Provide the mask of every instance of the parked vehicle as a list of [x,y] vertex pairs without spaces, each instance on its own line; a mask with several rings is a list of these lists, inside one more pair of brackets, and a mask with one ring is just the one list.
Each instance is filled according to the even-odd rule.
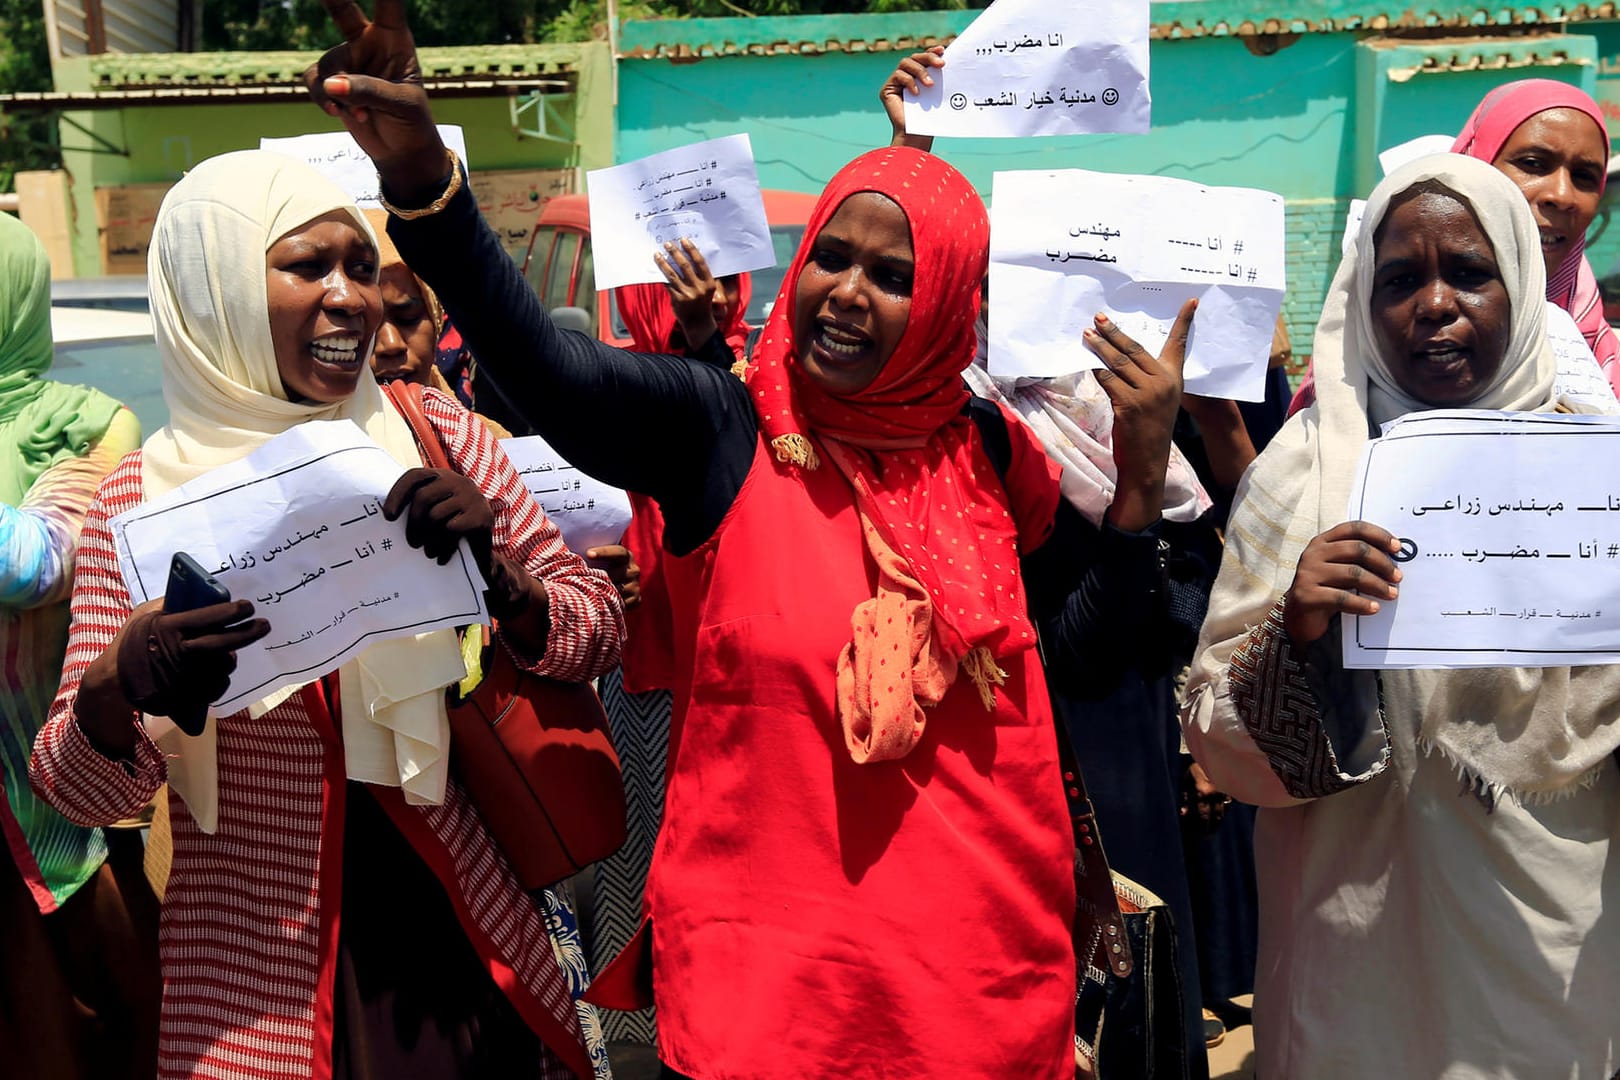
[[53,281],[52,328],[55,352],[50,377],[64,382],[94,386],[128,406],[139,418],[143,433],[149,434],[167,424],[168,412],[161,390],[161,367],[155,343],[145,277],[131,277]]
[[[542,209],[523,267],[524,274],[548,311],[567,306],[581,308],[591,316],[593,331],[601,341],[623,348],[633,345],[610,294],[595,291],[588,196],[568,195],[551,199]],[[766,189],[763,194],[777,265],[752,273],[752,298],[746,315],[749,322],[760,326],[774,303],[785,273],[800,243],[817,195]]]

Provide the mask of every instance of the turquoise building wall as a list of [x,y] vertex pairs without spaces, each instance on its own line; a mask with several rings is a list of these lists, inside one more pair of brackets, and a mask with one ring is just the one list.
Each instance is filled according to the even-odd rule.
[[[1365,196],[1377,179],[1376,152],[1418,135],[1455,132],[1489,88],[1515,78],[1552,76],[1597,91],[1601,54],[1613,57],[1613,113],[1620,117],[1620,23],[1563,23],[1505,28],[1501,25],[1564,18],[1559,9],[1491,14],[1475,8],[1404,17],[1409,28],[1393,39],[1387,28],[1399,18],[1349,13],[1342,0],[1293,3],[1284,17],[1238,19],[1228,2],[1154,3],[1151,54],[1154,129],[1147,135],[994,140],[940,139],[935,148],[988,196],[997,169],[1072,168],[1164,175],[1277,191],[1287,202],[1289,292],[1284,312],[1297,353],[1305,353],[1336,262],[1349,199]],[[626,22],[619,43],[616,155],[620,162],[696,140],[745,131],[751,136],[764,186],[815,192],[851,157],[890,139],[876,91],[902,57],[927,44],[949,39],[975,17],[974,11],[898,15]],[[1620,254],[1620,226],[1593,247],[1593,265],[1601,274]]]

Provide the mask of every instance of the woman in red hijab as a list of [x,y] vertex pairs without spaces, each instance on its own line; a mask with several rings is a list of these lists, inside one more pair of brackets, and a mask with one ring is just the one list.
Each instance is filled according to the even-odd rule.
[[[599,968],[626,946],[639,924],[647,875],[664,807],[666,765],[673,709],[671,690],[674,684],[673,617],[661,563],[663,518],[652,498],[631,492],[634,516],[621,544],[592,549],[585,555],[617,580],[634,570],[635,590],[625,594],[627,635],[619,673],[605,676],[597,682],[625,777],[628,834],[620,850],[594,868],[595,883],[589,929],[593,966]],[[614,290],[614,302],[637,351],[684,354],[729,367],[739,374],[750,328],[743,318],[751,295],[750,274],[713,278],[695,244],[658,260],[668,283],[627,285]],[[650,1045],[655,1040],[651,1013],[604,1012],[603,1029],[608,1040]],[[709,347],[689,351],[692,340]]]
[[1602,110],[1588,94],[1573,86],[1551,79],[1526,79],[1503,85],[1485,95],[1451,149],[1490,163],[1517,184],[1529,202],[1541,235],[1547,275],[1547,299],[1570,313],[1614,388],[1620,393],[1620,342],[1603,316],[1602,299],[1592,270],[1584,255],[1586,232],[1595,217],[1605,185],[1610,142]]
[[[979,288],[988,260],[984,203],[959,172],[907,147],[870,152],[844,167],[823,193],[761,339],[746,385],[711,363],[617,350],[554,327],[487,227],[433,127],[398,4],[383,2],[373,25],[350,6],[340,20],[350,41],[328,56],[318,96],[374,157],[396,216],[388,229],[406,256],[433,251],[431,284],[481,355],[525,356],[503,373],[531,407],[530,419],[563,456],[612,484],[652,495],[665,514],[664,565],[675,614],[675,710],[665,815],[651,871],[636,971],[649,972],[665,1069],[696,1079],[862,1075],[1070,1080],[1074,1074],[1074,852],[1036,628],[1053,663],[1095,683],[1098,694],[1157,640],[1165,613],[1157,525],[1191,306],[1183,311],[1161,363],[1101,318],[1085,339],[1107,365],[1102,379],[1115,403],[1119,491],[1100,530],[1064,508],[1054,468],[1032,435],[998,411],[980,428],[960,374],[973,357]],[[985,447],[992,423],[1007,433],[996,464]],[[597,989],[627,972],[621,962]]]

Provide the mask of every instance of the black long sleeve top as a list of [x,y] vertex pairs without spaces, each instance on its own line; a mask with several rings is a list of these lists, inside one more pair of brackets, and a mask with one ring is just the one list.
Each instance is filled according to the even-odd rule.
[[[388,230],[408,264],[433,288],[484,370],[501,385],[503,394],[559,453],[586,473],[609,483],[656,499],[666,521],[665,546],[676,556],[690,553],[712,537],[741,488],[755,457],[760,428],[744,384],[729,372],[729,348],[718,334],[694,357],[648,354],[615,348],[582,333],[557,328],[481,216],[466,184],[441,212],[411,221],[391,217]],[[1072,688],[1088,697],[1110,689],[1119,670],[1158,659],[1166,593],[1157,524],[1140,533],[1094,527],[1062,500],[1050,538],[1024,561],[1025,584],[1051,667],[1058,673],[1085,671]]]

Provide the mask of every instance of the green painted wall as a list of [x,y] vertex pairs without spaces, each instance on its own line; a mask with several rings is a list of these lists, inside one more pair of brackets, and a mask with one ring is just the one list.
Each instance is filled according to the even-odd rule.
[[[1620,22],[1608,21],[1577,24],[1571,27],[1571,32],[1588,36],[1593,42],[1595,53],[1590,89],[1602,108],[1609,124],[1612,145],[1620,134]],[[1620,184],[1614,184],[1606,194],[1603,209],[1589,236],[1588,258],[1599,281],[1620,279]]]
[[[1615,113],[1620,116],[1620,23],[1553,25],[1534,36],[1470,38],[1470,28],[1536,20],[1531,9],[1488,12],[1444,5],[1389,15],[1415,26],[1456,26],[1442,39],[1372,48],[1380,18],[1341,0],[1274,5],[1193,0],[1153,5],[1153,132],[1141,136],[939,141],[935,148],[987,195],[995,169],[1074,168],[1167,175],[1277,191],[1287,199],[1290,290],[1285,312],[1297,352],[1307,352],[1321,301],[1336,265],[1348,201],[1376,183],[1376,152],[1418,135],[1457,131],[1484,92],[1505,81],[1534,76],[1561,78],[1592,90],[1602,54],[1612,56]],[[971,11],[911,15],[628,22],[622,32],[617,147],[620,161],[706,138],[746,131],[753,141],[762,181],[767,186],[816,192],[850,157],[889,140],[888,124],[876,99],[877,88],[916,42],[949,37],[972,20]],[[1278,19],[1275,30],[1334,28],[1271,39],[1233,36],[1239,26],[1262,27],[1267,18]],[[1620,255],[1619,226],[1594,247],[1594,266]],[[876,41],[892,42],[900,51],[869,51]],[[1563,18],[1563,9],[1543,8],[1539,18]]]
[[[1342,206],[1355,193],[1353,167],[1355,66],[1352,35],[1311,34],[1271,56],[1253,56],[1238,38],[1218,37],[1153,43],[1154,131],[1146,136],[1057,137],[1021,140],[940,140],[935,147],[988,196],[997,169],[1082,168],[1194,178],[1214,184],[1266,187],[1289,199],[1291,219],[1344,218]],[[817,192],[848,159],[889,140],[889,125],[876,99],[877,90],[904,53],[716,57],[695,63],[625,59],[620,63],[619,160],[627,160],[692,141],[745,131],[750,135],[765,187]],[[1336,263],[1336,239],[1315,226],[1290,233],[1299,241],[1290,252],[1290,329],[1296,339],[1308,341],[1319,301]]]
[[[937,148],[986,192],[995,169],[1077,167],[1198,177],[1213,183],[1254,183],[1256,175],[1269,174],[1286,197],[1347,193],[1352,179],[1342,150],[1351,133],[1348,109],[1354,86],[1354,59],[1337,35],[1311,35],[1271,57],[1252,57],[1237,38],[1219,38],[1157,43],[1153,46],[1154,132],[1145,136],[1060,137],[1022,140],[941,140]],[[764,184],[816,191],[850,157],[889,140],[889,126],[876,99],[877,89],[904,53],[887,53],[723,57],[688,64],[657,60],[623,60],[620,66],[619,157],[626,160],[688,141],[746,130],[754,143]]]
[[[131,107],[67,113],[61,129],[64,165],[70,176],[75,226],[75,267],[81,277],[100,273],[100,251],[94,197],[95,188],[130,183],[173,182],[195,163],[220,153],[257,147],[259,139],[339,129],[340,125],[307,102],[259,104],[217,103]],[[433,104],[438,122],[463,126],[472,167],[479,170],[605,166],[613,162],[613,115],[609,55],[604,42],[560,47],[576,75],[576,93],[554,99],[553,116],[561,116],[563,132],[578,141],[571,143],[520,137],[514,128],[507,97],[443,98]],[[59,61],[55,75],[58,91],[88,90],[100,73],[111,67],[127,75],[170,61],[166,71],[178,61],[169,57],[94,57]],[[198,56],[180,58],[186,66],[214,72],[238,60],[263,70],[272,54],[240,54],[236,57]],[[315,58],[287,55],[288,69],[300,70]],[[110,153],[77,124],[128,155]],[[445,54],[472,53],[476,50],[439,50]]]

